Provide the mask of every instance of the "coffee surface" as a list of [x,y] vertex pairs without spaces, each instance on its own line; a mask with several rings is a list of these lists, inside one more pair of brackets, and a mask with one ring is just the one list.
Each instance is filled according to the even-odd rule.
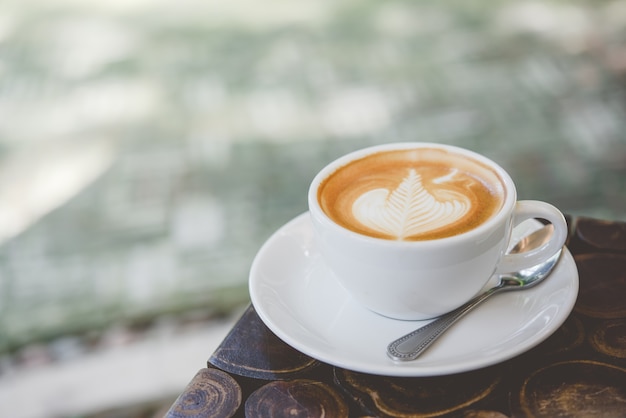
[[505,194],[502,180],[492,168],[470,157],[435,148],[415,148],[404,150],[382,151],[351,162],[332,173],[320,184],[317,197],[324,212],[337,223],[355,232],[377,238],[412,241],[435,239],[461,234],[479,226],[501,209]]

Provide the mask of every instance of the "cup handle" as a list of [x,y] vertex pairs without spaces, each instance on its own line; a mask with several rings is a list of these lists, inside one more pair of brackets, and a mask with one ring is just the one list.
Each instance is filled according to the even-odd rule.
[[542,246],[526,252],[515,254],[508,254],[504,255],[495,272],[500,274],[514,272],[527,268],[532,267],[544,261],[553,255],[564,246],[568,235],[568,227],[565,219],[562,213],[554,206],[546,202],[530,200],[518,201],[514,210],[512,223],[514,227],[526,220],[536,218],[545,219],[554,226],[554,230],[552,238]]

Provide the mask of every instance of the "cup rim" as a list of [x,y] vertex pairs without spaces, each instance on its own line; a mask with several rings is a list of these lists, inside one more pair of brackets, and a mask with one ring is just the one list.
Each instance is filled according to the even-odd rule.
[[[314,177],[310,184],[308,192],[308,203],[310,214],[327,228],[355,239],[368,243],[393,247],[411,247],[448,245],[466,241],[481,236],[486,232],[499,225],[510,216],[517,201],[517,194],[516,187],[511,177],[506,170],[497,163],[489,158],[474,151],[454,145],[428,142],[393,142],[366,147],[345,154],[332,161],[322,168]],[[459,234],[446,237],[415,241],[393,240],[368,236],[351,230],[333,221],[320,206],[317,196],[317,190],[322,181],[335,171],[351,162],[376,152],[409,149],[416,149],[419,148],[436,148],[467,156],[487,165],[495,171],[502,182],[504,191],[504,199],[500,208],[496,214],[474,228]]]

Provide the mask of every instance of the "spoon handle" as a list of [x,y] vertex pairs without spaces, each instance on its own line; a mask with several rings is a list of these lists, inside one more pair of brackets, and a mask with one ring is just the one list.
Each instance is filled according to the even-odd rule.
[[458,308],[439,317],[432,322],[394,341],[388,345],[387,353],[393,360],[400,361],[409,361],[413,360],[423,353],[434,341],[463,316],[502,288],[497,286],[481,294]]

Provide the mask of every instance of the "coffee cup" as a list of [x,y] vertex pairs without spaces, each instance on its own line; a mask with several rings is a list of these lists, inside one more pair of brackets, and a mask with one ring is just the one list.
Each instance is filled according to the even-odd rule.
[[[493,274],[513,272],[536,265],[552,256],[564,245],[568,230],[563,214],[551,204],[533,200],[517,201],[516,187],[509,174],[495,162],[475,152],[454,146],[431,143],[395,143],[371,147],[350,153],[328,164],[313,179],[308,192],[308,203],[316,244],[324,262],[339,282],[359,304],[379,314],[396,319],[421,320],[439,316],[463,304],[481,291]],[[513,228],[527,219],[544,219],[554,225],[554,232],[549,242],[535,249],[519,254],[507,254]]]

